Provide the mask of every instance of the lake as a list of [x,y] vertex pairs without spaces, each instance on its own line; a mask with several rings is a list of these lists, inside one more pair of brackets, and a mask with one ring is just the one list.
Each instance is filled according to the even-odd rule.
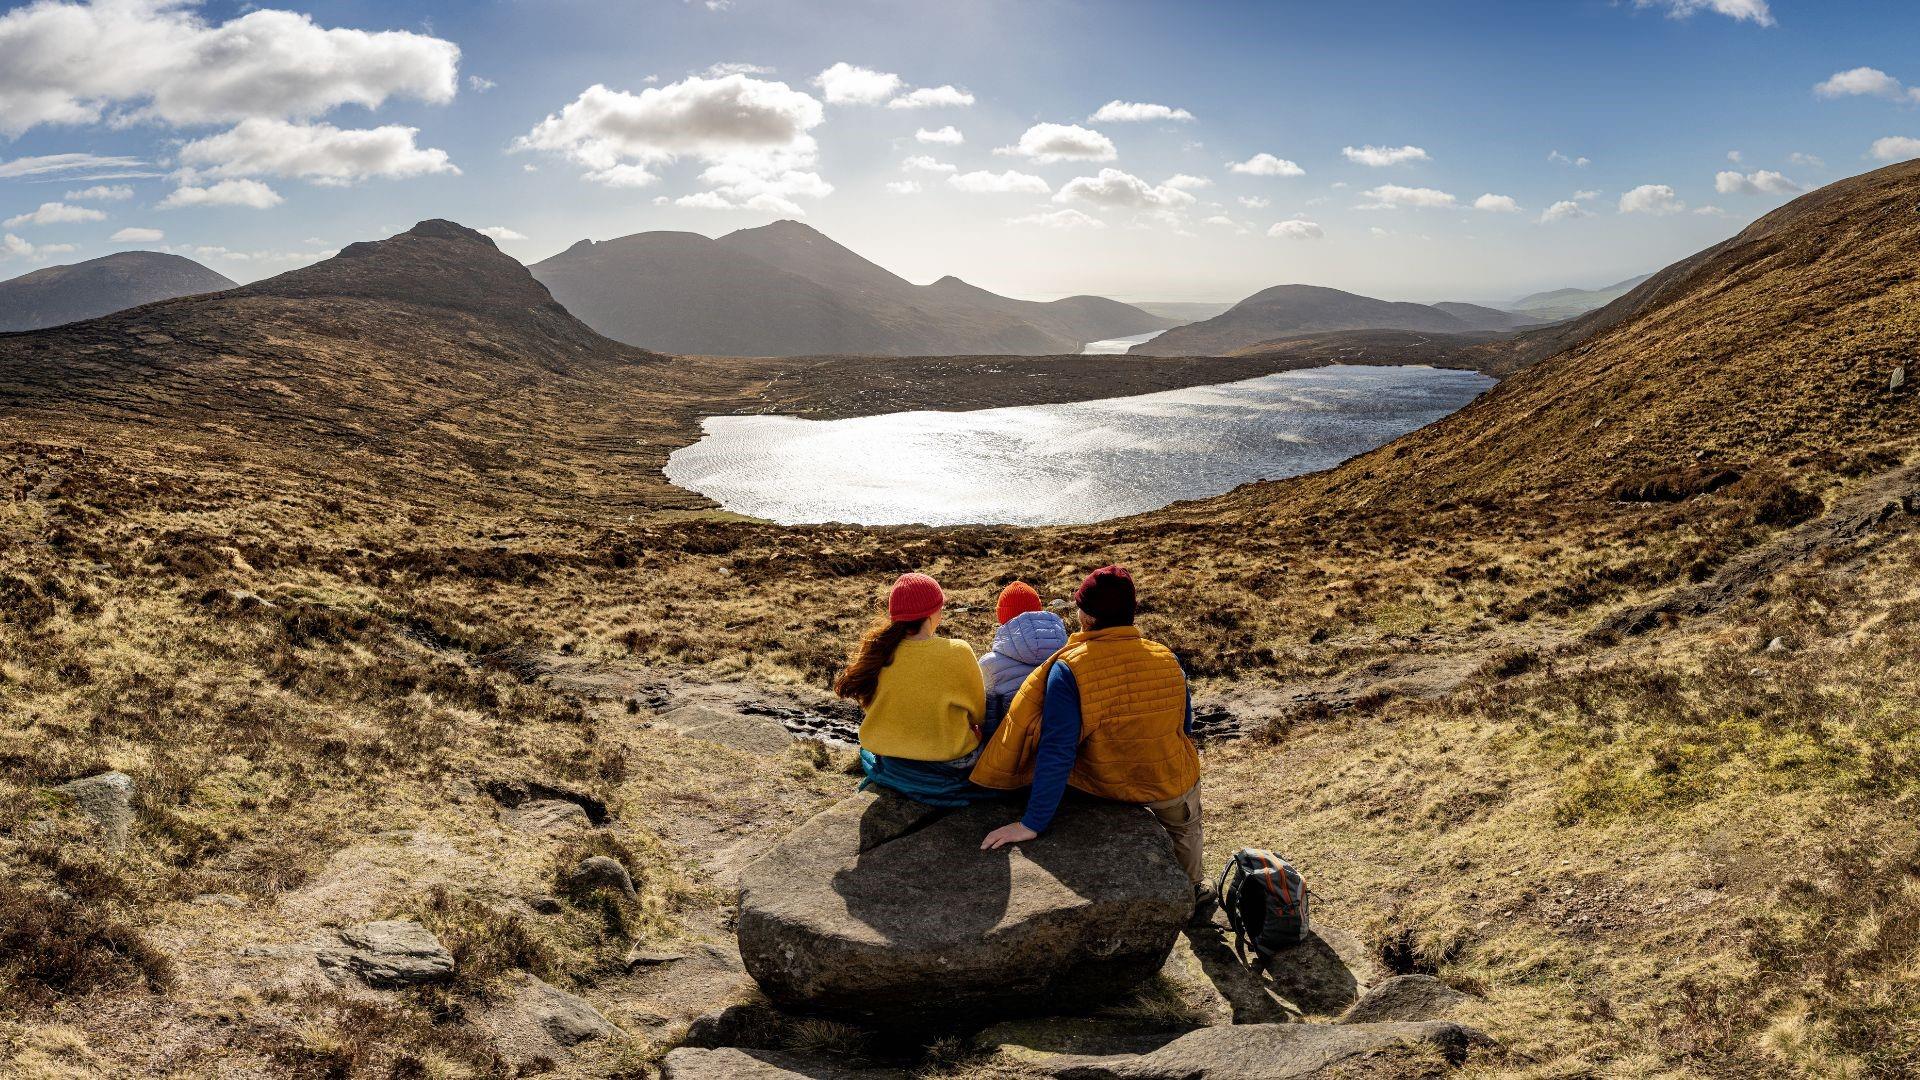
[[1082,355],[1108,354],[1126,354],[1133,346],[1152,339],[1165,331],[1155,331],[1149,333],[1090,342],[1083,344]]
[[1027,525],[1085,523],[1157,509],[1176,501],[1221,494],[1247,482],[1286,477],[1329,467],[1448,415],[1496,382],[1476,372],[1416,367],[1333,366],[1132,397],[959,412],[916,411],[828,421],[779,416],[715,416],[703,420],[704,438],[671,454],[664,473],[671,482],[709,497],[728,510],[783,523],[929,524],[996,523]]

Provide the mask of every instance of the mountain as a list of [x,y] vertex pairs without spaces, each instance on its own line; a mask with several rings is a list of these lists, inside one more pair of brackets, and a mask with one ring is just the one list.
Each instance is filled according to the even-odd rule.
[[1430,306],[1457,319],[1470,330],[1511,330],[1545,321],[1539,318],[1500,310],[1482,305],[1460,302],[1440,302]]
[[125,251],[79,263],[46,267],[0,283],[0,331],[32,330],[82,320],[160,300],[233,288],[234,281],[189,259],[172,254],[147,251]]
[[798,222],[782,221],[712,239],[692,233],[642,233],[603,242],[584,241],[531,267],[533,275],[587,324],[615,339],[651,348],[694,354],[760,356],[843,354],[916,355],[993,353],[1035,355],[1078,352],[1084,342],[1160,330],[1174,322],[1104,298],[1079,296],[1043,303],[1003,297],[948,276],[928,286],[917,286]]
[[1556,321],[1580,315],[1608,304],[1629,292],[1653,275],[1641,275],[1597,289],[1567,288],[1531,294],[1513,302],[1508,309],[1516,313],[1532,316],[1531,321],[1539,322]]
[[1219,302],[1139,301],[1131,305],[1151,314],[1185,323],[1209,319],[1223,313],[1235,305],[1230,302]]
[[1257,293],[1211,319],[1174,328],[1129,350],[1137,354],[1171,356],[1222,355],[1263,342],[1320,331],[1386,329],[1457,333],[1476,328],[1460,318],[1429,305],[1404,302],[1389,302],[1329,288],[1297,284],[1273,287]]

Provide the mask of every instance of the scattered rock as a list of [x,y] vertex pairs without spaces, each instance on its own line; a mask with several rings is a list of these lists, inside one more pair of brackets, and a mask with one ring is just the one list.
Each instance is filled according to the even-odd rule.
[[1273,994],[1302,1016],[1313,1018],[1331,1018],[1340,1015],[1384,975],[1363,943],[1347,932],[1331,926],[1314,923],[1305,941],[1276,953],[1267,971],[1268,985]]
[[525,1007],[530,1015],[557,1044],[570,1047],[592,1039],[612,1037],[618,1030],[585,1000],[529,975]]
[[1456,1064],[1485,1036],[1464,1026],[1448,1022],[1335,1025],[1309,1024],[1245,1025],[1199,1029],[1145,1055],[1103,1057],[1059,1057],[1040,1063],[1046,1073],[1061,1080],[1280,1080],[1317,1075],[1357,1059],[1405,1047],[1418,1050],[1436,1049]]
[[586,793],[538,781],[493,779],[483,782],[480,787],[498,803],[509,810],[516,809],[527,803],[558,800],[574,803],[594,826],[609,823],[610,815],[604,801]]
[[127,774],[113,771],[59,785],[55,790],[71,798],[80,811],[95,821],[100,828],[109,847],[115,849],[124,846],[134,818],[132,803],[133,781]]
[[561,914],[565,909],[564,905],[560,899],[556,897],[543,895],[534,897],[527,901],[529,907],[537,913],[547,915]]
[[767,754],[784,753],[793,741],[793,736],[779,719],[768,715],[726,711],[698,705],[687,705],[661,716],[661,721],[685,737],[696,738],[750,752]]
[[389,988],[443,981],[451,976],[455,965],[453,957],[435,935],[419,923],[409,920],[380,920],[340,931],[342,946],[320,950],[315,957],[335,979],[350,974],[377,988]]
[[1388,978],[1367,992],[1340,1020],[1345,1024],[1439,1020],[1450,1017],[1460,1005],[1473,1000],[1470,996],[1452,988],[1433,976],[1416,974]]
[[636,948],[627,955],[626,963],[629,968],[655,966],[674,962],[687,958],[685,953],[668,950],[644,950]]
[[1906,382],[1907,376],[1907,366],[1903,365],[1894,369],[1889,379],[1888,391],[1897,391],[1903,388]]
[[1771,654],[1786,652],[1788,647],[1783,637],[1776,636],[1769,641],[1765,647],[1764,652]]
[[1098,1016],[1094,1017],[1050,1017],[1004,1021],[984,1029],[974,1037],[974,1046],[1011,1061],[1031,1063],[1059,1055],[1089,1056],[1136,1055],[1151,1052],[1194,1030],[1190,1027],[1171,1027],[1148,1020]]
[[618,861],[608,856],[596,855],[585,858],[567,876],[567,886],[578,893],[586,893],[601,889],[610,889],[630,897],[636,894],[635,885],[627,869]]
[[983,853],[979,838],[1018,817],[1015,806],[1001,800],[945,812],[889,794],[870,792],[851,798],[811,819],[743,872],[738,933],[746,968],[776,1003],[861,1020],[937,1025],[1045,1012],[1069,1012],[1112,999],[1148,980],[1160,969],[1191,909],[1191,891],[1162,829],[1140,808],[1072,798],[1045,838],[1011,849]]
[[534,833],[546,833],[588,828],[592,823],[583,808],[576,803],[565,800],[534,800],[508,809],[503,816],[509,825],[522,831]]
[[858,1068],[780,1052],[759,1050],[748,1051],[735,1048],[711,1049],[680,1048],[670,1052],[661,1063],[661,1080],[907,1080],[910,1074],[899,1070]]

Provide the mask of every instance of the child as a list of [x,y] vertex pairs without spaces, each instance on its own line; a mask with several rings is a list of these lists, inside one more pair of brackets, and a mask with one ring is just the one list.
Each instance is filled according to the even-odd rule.
[[1003,717],[1014,694],[1034,668],[1067,644],[1068,634],[1064,622],[1058,615],[1044,610],[1037,590],[1022,581],[1014,581],[1000,593],[996,608],[998,627],[994,635],[992,649],[978,661],[986,687],[985,719],[982,728],[983,741],[990,736]]

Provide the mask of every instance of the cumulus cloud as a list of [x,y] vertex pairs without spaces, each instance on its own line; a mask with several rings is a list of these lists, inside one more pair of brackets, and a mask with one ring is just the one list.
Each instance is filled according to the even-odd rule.
[[1081,176],[1068,181],[1054,197],[1054,201],[1063,203],[1078,202],[1104,207],[1143,210],[1169,210],[1191,205],[1197,201],[1188,191],[1167,184],[1153,185],[1132,174],[1116,168],[1103,168],[1097,176]]
[[1563,200],[1554,203],[1543,212],[1540,218],[1540,223],[1545,224],[1566,220],[1589,217],[1594,216],[1576,201]]
[[1008,225],[1028,225],[1056,229],[1074,229],[1078,228],[1101,229],[1106,227],[1105,223],[1080,211],[1069,208],[1038,212],[1032,214],[1005,219]]
[[1294,240],[1312,240],[1324,238],[1325,233],[1321,225],[1311,221],[1296,219],[1277,223],[1269,228],[1267,235],[1271,237]]
[[1368,145],[1360,148],[1349,146],[1343,148],[1342,154],[1348,161],[1371,167],[1386,167],[1430,160],[1428,153],[1422,148],[1410,145],[1394,148]]
[[157,205],[162,209],[169,209],[210,206],[231,206],[264,209],[277,205],[283,201],[282,197],[264,182],[248,179],[227,179],[207,186],[183,185],[172,192]]
[[47,244],[35,245],[11,233],[0,235],[0,259],[15,258],[42,259],[50,255],[75,251],[75,246],[71,244]]
[[1789,161],[1794,164],[1813,169],[1826,169],[1826,162],[1818,156],[1801,152],[1795,152],[1789,155]]
[[1116,99],[1107,103],[1088,118],[1090,122],[1192,121],[1195,117],[1188,110],[1154,103],[1128,102]]
[[231,249],[221,246],[201,245],[190,249],[195,256],[201,259],[266,266],[284,267],[301,265],[332,257],[338,252],[334,250],[287,251],[262,250],[244,251]]
[[1522,209],[1515,199],[1511,196],[1486,193],[1474,201],[1474,208],[1481,211],[1500,213],[1517,213]]
[[1807,189],[1777,171],[1761,170],[1746,174],[1729,170],[1716,173],[1716,191],[1721,194],[1739,194],[1752,195],[1769,194],[1776,195],[1797,194]]
[[1685,18],[1702,11],[1723,15],[1739,21],[1752,21],[1759,25],[1769,27],[1776,25],[1767,0],[1635,0],[1637,8],[1665,8],[1673,18]]
[[886,106],[891,109],[916,109],[971,106],[975,100],[973,94],[950,85],[919,88],[894,98]]
[[1099,132],[1076,125],[1041,123],[1028,128],[1016,144],[994,149],[996,154],[1025,157],[1042,164],[1066,161],[1111,161],[1117,157],[1117,151],[1111,140]]
[[59,202],[44,202],[35,210],[16,215],[5,220],[3,224],[8,227],[17,227],[25,225],[42,226],[56,224],[87,222],[104,220],[106,215],[98,210],[81,206],[74,206]]
[[177,156],[188,182],[202,177],[227,178],[267,176],[303,178],[322,185],[343,186],[365,178],[397,179],[437,173],[460,173],[443,150],[417,147],[415,140],[418,129],[393,124],[365,130],[341,129],[325,123],[302,124],[270,119],[250,119],[220,134],[186,143]]
[[958,171],[954,164],[940,161],[928,155],[916,155],[907,158],[901,162],[901,168],[906,171],[916,171],[938,173],[953,173]]
[[142,227],[126,227],[117,231],[110,237],[110,241],[118,243],[149,243],[158,242],[164,239],[164,234],[162,230]]
[[1871,157],[1881,161],[1894,162],[1920,157],[1920,139],[1901,136],[1892,136],[1875,140],[1870,150]]
[[1236,201],[1241,205],[1250,209],[1262,209],[1271,205],[1271,199],[1263,196],[1240,196]]
[[1261,152],[1243,162],[1229,162],[1225,164],[1229,171],[1239,174],[1275,177],[1297,177],[1305,174],[1305,170],[1290,160],[1282,159],[1269,153]]
[[1233,227],[1238,228],[1238,223],[1228,216],[1224,214],[1219,214],[1202,219],[1202,224],[1225,227]]
[[193,6],[174,0],[101,0],[90,4],[43,0],[0,15],[0,130],[13,136],[43,124],[91,124],[105,119],[158,121],[176,125],[230,122],[256,117],[313,117],[349,103],[374,109],[393,96],[444,104],[455,96],[459,48],[451,42],[410,31],[371,31],[320,27],[307,15],[277,10],[254,10],[217,25],[204,20]]
[[1836,73],[1813,88],[1816,96],[1828,99],[1849,96],[1869,96],[1910,103],[1920,103],[1920,87],[1907,87],[1898,79],[1879,69],[1868,67],[1860,67]]
[[912,180],[889,182],[884,185],[886,190],[891,194],[900,195],[915,194],[922,190],[920,183]]
[[896,94],[904,84],[899,75],[853,65],[843,61],[834,64],[814,77],[811,82],[820,88],[827,103],[837,105],[875,105],[883,103]]
[[497,241],[512,241],[527,240],[526,236],[508,227],[495,225],[481,228],[479,232]]
[[467,82],[468,87],[476,93],[484,93],[494,88],[498,85],[496,81],[477,75],[468,75]]
[[984,194],[1010,193],[1047,194],[1051,192],[1051,186],[1041,177],[1012,170],[997,173],[981,170],[948,177],[948,184],[957,190],[969,193]]
[[1577,157],[1570,156],[1556,149],[1550,152],[1547,160],[1551,163],[1572,167],[1583,168],[1588,166],[1592,163],[1589,158],[1583,156]]
[[948,145],[959,145],[965,142],[963,133],[951,124],[935,130],[924,128],[916,129],[915,140],[923,144]]
[[1210,178],[1183,173],[1173,176],[1164,182],[1164,186],[1184,190],[1195,190],[1202,189],[1212,186],[1213,182]]
[[123,201],[133,198],[133,189],[127,185],[97,185],[90,187],[66,192],[64,198],[69,200],[86,201]]
[[1356,208],[1366,210],[1396,210],[1404,208],[1427,209],[1438,209],[1451,208],[1457,205],[1457,200],[1453,195],[1437,189],[1396,185],[1382,185],[1363,192],[1362,198],[1369,200]]
[[1671,186],[1660,184],[1647,184],[1635,188],[1620,197],[1618,208],[1620,213],[1642,213],[1658,216],[1664,216],[1684,211],[1686,206]]

